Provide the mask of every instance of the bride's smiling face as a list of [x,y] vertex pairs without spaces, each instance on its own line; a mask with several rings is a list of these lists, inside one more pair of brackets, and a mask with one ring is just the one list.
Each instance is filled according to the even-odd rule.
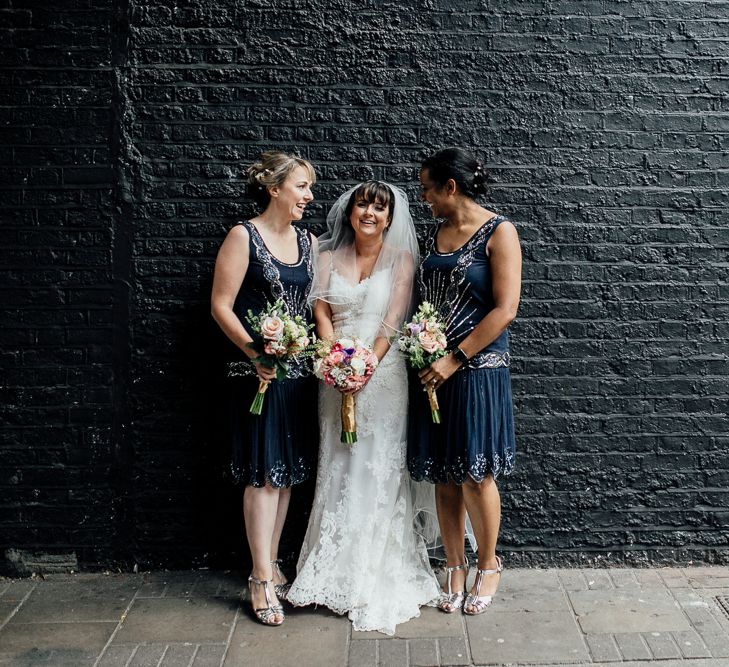
[[374,239],[382,236],[389,223],[389,207],[381,201],[368,202],[364,199],[359,199],[355,201],[350,218],[350,222],[356,237]]
[[391,192],[384,184],[373,182],[367,182],[354,193],[353,198],[349,206],[349,222],[356,238],[363,240],[381,240],[384,233],[390,223],[392,214],[391,205]]

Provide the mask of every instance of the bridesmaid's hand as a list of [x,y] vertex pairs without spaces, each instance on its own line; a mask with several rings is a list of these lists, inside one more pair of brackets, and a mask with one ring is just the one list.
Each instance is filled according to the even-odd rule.
[[461,362],[455,359],[452,353],[435,361],[428,367],[423,369],[419,372],[419,376],[423,385],[431,384],[434,389],[438,389],[448,378],[460,368]]
[[276,378],[276,369],[272,367],[264,365],[259,362],[251,361],[258,376],[261,381],[270,382]]

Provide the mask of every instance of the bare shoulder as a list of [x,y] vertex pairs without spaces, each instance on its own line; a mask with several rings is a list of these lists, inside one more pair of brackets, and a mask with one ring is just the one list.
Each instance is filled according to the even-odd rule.
[[514,224],[507,219],[502,221],[493,232],[486,245],[486,254],[488,255],[495,250],[498,252],[507,252],[514,251],[519,252],[520,246],[518,233]]
[[247,243],[249,239],[249,233],[245,225],[241,224],[235,224],[229,231],[226,237],[226,242],[230,240],[231,242],[236,243]]

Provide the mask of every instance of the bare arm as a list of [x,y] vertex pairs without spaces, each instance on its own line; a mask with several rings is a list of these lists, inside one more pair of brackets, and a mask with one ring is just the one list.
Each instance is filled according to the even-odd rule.
[[408,252],[400,257],[395,273],[388,310],[383,319],[382,331],[375,340],[373,348],[375,353],[380,361],[390,349],[392,336],[399,334],[411,300],[415,268],[413,258]]
[[[248,231],[241,225],[236,225],[228,234],[220,249],[216,260],[211,298],[211,314],[228,338],[252,360],[259,355],[247,345],[253,340],[233,310],[235,300],[247,271],[249,259],[248,243],[249,239]],[[275,369],[254,364],[259,377],[264,380],[272,380],[275,376]]]
[[[313,307],[313,315],[318,337],[330,340],[334,338],[334,330],[332,320],[332,314],[330,304],[326,301],[318,298]],[[327,251],[319,255],[317,259],[317,268],[316,279],[317,283],[314,287],[319,292],[327,290],[329,285],[331,269],[331,253]],[[316,246],[318,249],[318,241]]]
[[[487,245],[491,265],[493,294],[495,306],[476,326],[473,330],[459,345],[469,358],[481,351],[500,335],[516,316],[520,298],[521,282],[521,253],[517,231],[511,222],[505,221],[497,227]],[[421,381],[425,384],[434,380],[437,388],[460,367],[461,363],[454,358],[451,353],[420,372]]]

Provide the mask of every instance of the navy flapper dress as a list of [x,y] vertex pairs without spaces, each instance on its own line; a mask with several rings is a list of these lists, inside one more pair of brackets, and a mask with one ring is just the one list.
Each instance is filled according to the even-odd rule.
[[[252,415],[249,411],[259,385],[259,379],[247,357],[241,353],[242,360],[229,363],[228,374],[231,379],[232,459],[231,468],[234,479],[240,484],[261,487],[268,483],[275,488],[286,487],[305,481],[315,469],[318,443],[317,408],[317,383],[306,362],[291,364],[288,378],[281,380],[272,380],[266,392],[261,416]],[[282,298],[291,316],[301,315],[309,322],[313,321],[307,300],[312,280],[311,238],[308,232],[296,227],[299,258],[295,264],[282,263],[270,253],[255,226],[249,222],[242,222],[249,234],[249,262],[247,271],[233,307],[235,313],[255,340],[255,335],[245,320],[249,309],[257,316],[268,304]]]
[[[427,395],[416,372],[411,372],[409,385],[408,468],[413,479],[437,483],[463,483],[467,476],[478,482],[490,474],[496,479],[501,473],[509,474],[514,464],[515,444],[510,373],[509,338],[506,329],[491,343],[468,361],[437,390],[442,423],[433,425]],[[429,237],[426,244],[426,252],[418,271],[418,302],[428,301],[436,308],[445,324],[449,349],[454,349],[494,307],[489,259],[486,254],[486,245],[492,233],[505,218],[498,216],[485,223],[459,250],[448,253],[438,252],[436,248],[437,228]]]

